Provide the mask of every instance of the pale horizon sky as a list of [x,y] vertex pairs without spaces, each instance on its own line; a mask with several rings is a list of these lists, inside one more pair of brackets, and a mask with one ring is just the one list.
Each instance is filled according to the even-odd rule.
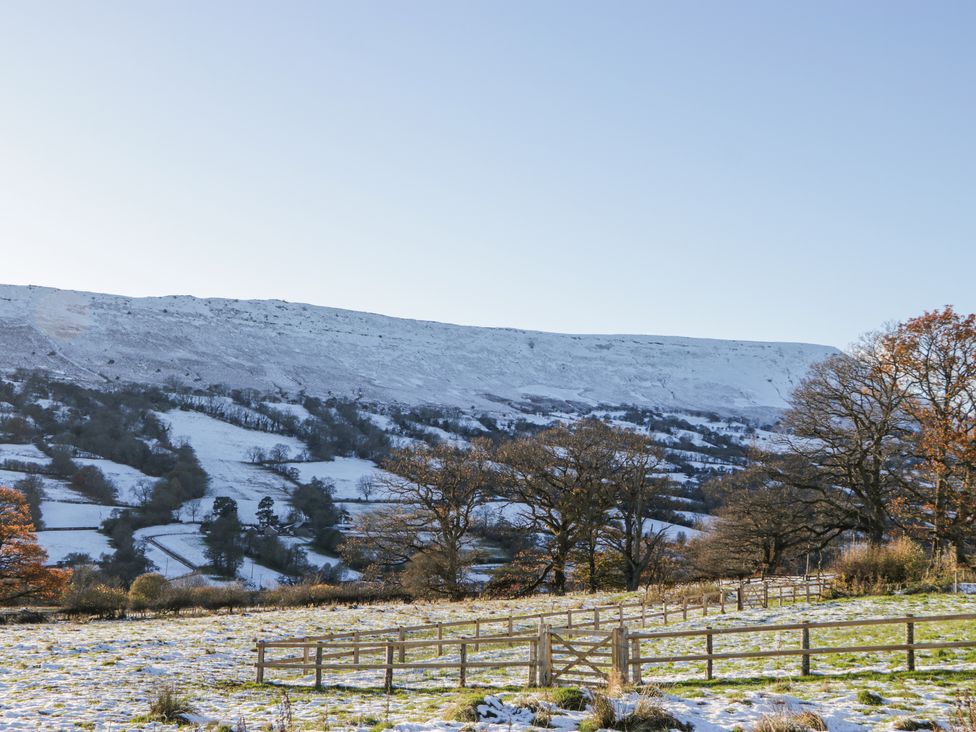
[[189,2],[144,3],[19,0],[0,4],[0,282],[123,294],[278,299],[455,323],[580,333],[638,333],[847,345],[861,333],[949,303],[976,312],[976,4],[969,2],[554,2]]

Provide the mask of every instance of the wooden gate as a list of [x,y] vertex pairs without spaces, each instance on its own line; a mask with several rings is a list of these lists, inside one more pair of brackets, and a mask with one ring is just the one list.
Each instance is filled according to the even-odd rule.
[[612,667],[614,634],[612,632],[576,631],[569,629],[554,629],[549,632],[551,667],[550,685],[594,686],[604,686],[608,684]]

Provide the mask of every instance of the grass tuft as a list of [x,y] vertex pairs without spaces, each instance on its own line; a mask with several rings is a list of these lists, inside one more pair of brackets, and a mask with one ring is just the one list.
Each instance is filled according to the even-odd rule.
[[856,699],[859,703],[870,706],[881,706],[884,702],[883,698],[878,694],[867,689],[863,689],[858,692]]
[[449,706],[446,713],[446,717],[449,721],[466,722],[479,722],[479,717],[477,706],[485,704],[485,698],[483,694],[469,693],[460,696]]
[[185,721],[185,715],[191,714],[193,710],[189,698],[182,694],[175,685],[167,685],[157,690],[150,703],[148,718],[152,721],[171,723]]
[[817,714],[808,711],[796,713],[788,710],[778,712],[760,717],[753,729],[753,732],[822,732],[828,729],[823,719]]
[[553,690],[551,694],[551,700],[554,705],[562,709],[573,711],[582,711],[586,708],[587,702],[587,696],[580,688],[562,687]]

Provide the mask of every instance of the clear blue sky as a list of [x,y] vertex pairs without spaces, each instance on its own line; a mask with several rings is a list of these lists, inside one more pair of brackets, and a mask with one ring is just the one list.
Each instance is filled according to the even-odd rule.
[[972,312],[976,303],[976,2],[497,2],[59,2],[7,0],[0,9],[0,282],[113,292],[285,299],[441,321],[577,332],[629,332],[846,344],[862,331],[948,303]]

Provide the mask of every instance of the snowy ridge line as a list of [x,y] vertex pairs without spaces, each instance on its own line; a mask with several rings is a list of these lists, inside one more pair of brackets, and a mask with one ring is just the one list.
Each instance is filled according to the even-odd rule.
[[838,351],[821,345],[639,335],[577,335],[451,325],[277,301],[243,301],[181,297],[136,298],[35,287],[0,285],[0,372],[20,368],[45,370],[77,382],[107,384],[124,382],[163,385],[173,381],[203,387],[220,384],[278,394],[343,395],[381,403],[432,404],[496,413],[521,413],[533,405],[560,405],[587,408],[611,405],[706,411],[765,419],[776,418],[786,405],[784,395],[790,393],[811,365]]

